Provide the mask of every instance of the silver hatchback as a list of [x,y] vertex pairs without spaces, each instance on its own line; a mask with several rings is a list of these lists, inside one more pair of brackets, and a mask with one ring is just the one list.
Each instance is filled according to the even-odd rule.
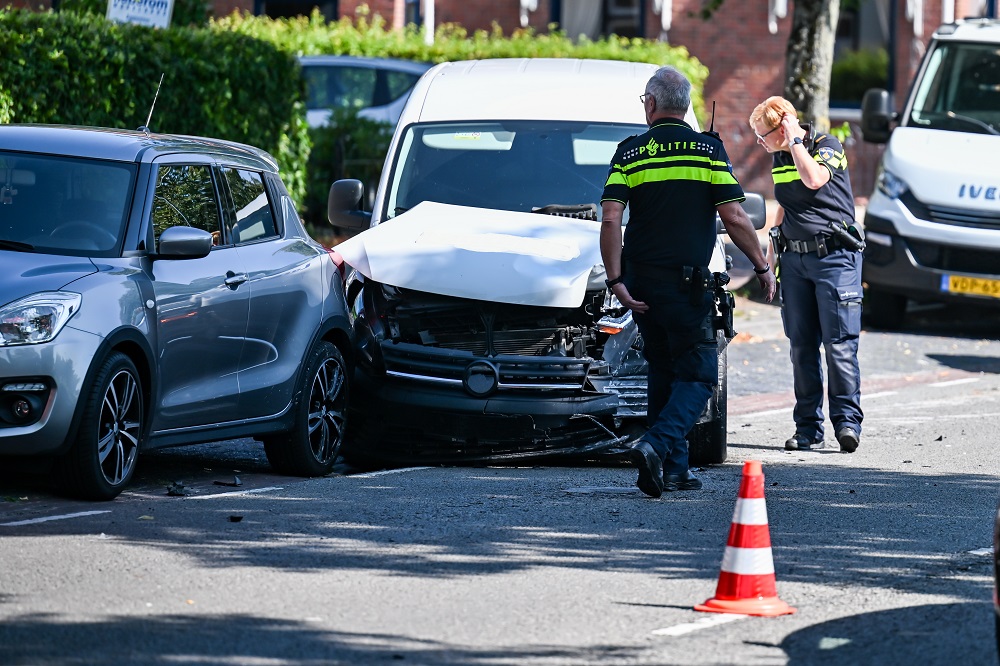
[[270,463],[279,472],[307,477],[330,472],[343,438],[350,371],[351,332],[343,291],[343,264],[307,234],[270,154],[247,145],[202,138],[94,128],[0,125],[0,379],[0,456],[49,456],[62,487],[75,496],[101,500],[114,499],[128,484],[142,450],[252,435],[262,441]]

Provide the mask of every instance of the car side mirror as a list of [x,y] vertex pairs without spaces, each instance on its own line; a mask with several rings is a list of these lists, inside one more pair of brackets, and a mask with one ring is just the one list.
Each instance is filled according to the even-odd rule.
[[342,179],[334,182],[330,188],[328,198],[328,220],[333,226],[355,232],[366,229],[370,226],[372,214],[363,210],[364,185],[360,180],[352,179]]
[[159,237],[157,252],[151,255],[153,259],[195,259],[207,256],[215,243],[213,235],[209,232],[201,229],[183,226],[175,226],[164,230]]
[[[751,192],[745,194],[745,200],[741,202],[741,206],[749,217],[755,230],[763,229],[766,223],[766,205],[764,197],[758,193]],[[725,234],[726,230],[719,215],[716,213],[716,225],[718,234]]]
[[875,143],[884,143],[888,141],[891,130],[891,123],[899,118],[891,108],[891,101],[890,94],[884,89],[873,88],[866,91],[862,100],[862,109],[861,128],[863,139],[868,142]]

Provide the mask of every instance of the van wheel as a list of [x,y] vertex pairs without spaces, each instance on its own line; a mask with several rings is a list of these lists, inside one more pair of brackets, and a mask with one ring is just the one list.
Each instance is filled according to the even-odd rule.
[[67,455],[58,462],[56,471],[67,492],[82,499],[104,501],[113,499],[120,494],[130,481],[135,469],[144,430],[143,388],[136,366],[127,356],[115,351],[103,363],[89,392],[84,395],[83,412],[74,444]]
[[865,291],[864,302],[864,314],[869,323],[878,328],[886,330],[898,330],[905,320],[907,304],[907,298],[901,295],[870,288]]
[[720,332],[719,346],[721,350],[718,356],[718,383],[710,399],[710,408],[713,419],[707,422],[696,424],[688,436],[690,465],[703,465],[722,464],[728,457],[727,444],[727,406],[728,348],[725,340]]
[[347,368],[341,353],[335,345],[321,340],[307,357],[306,368],[293,410],[295,419],[293,427],[287,432],[264,439],[265,453],[272,467],[280,473],[303,477],[321,476],[331,472],[343,442],[346,423],[349,382]]

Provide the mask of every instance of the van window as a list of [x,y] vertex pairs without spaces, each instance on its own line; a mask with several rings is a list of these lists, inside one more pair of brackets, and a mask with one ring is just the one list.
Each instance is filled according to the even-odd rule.
[[995,45],[985,44],[940,42],[928,58],[927,67],[916,88],[912,110],[907,124],[928,128],[978,133],[997,133],[1000,126],[1000,53]]
[[611,159],[619,142],[629,136],[644,131],[645,126],[533,121],[501,122],[414,124],[403,136],[391,181],[385,218],[392,217],[425,201],[473,207],[523,212],[553,204],[599,204]]

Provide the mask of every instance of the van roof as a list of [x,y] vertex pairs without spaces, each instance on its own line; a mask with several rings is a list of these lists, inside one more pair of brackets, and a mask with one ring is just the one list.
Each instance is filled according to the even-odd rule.
[[953,23],[944,24],[938,27],[933,36],[934,40],[945,41],[962,41],[992,43],[1000,43],[1000,20],[981,18],[959,20]]
[[462,61],[441,63],[427,72],[413,90],[400,122],[401,127],[413,122],[507,119],[612,122],[645,125],[644,110],[639,98],[657,66],[646,63],[600,60],[543,58],[521,58]]

